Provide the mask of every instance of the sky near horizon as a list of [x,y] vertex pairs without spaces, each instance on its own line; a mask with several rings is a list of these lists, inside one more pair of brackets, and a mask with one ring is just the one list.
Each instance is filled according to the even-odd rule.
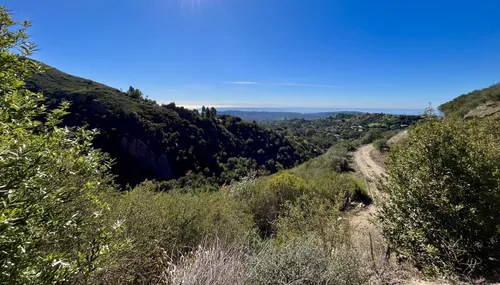
[[462,94],[500,82],[500,0],[453,1],[449,0],[342,0],[135,0],[92,0],[80,1],[58,0],[5,0],[1,3],[12,11],[15,20],[30,19],[33,23],[30,33],[40,49],[34,57],[65,72],[126,90],[130,84],[157,101],[195,107],[203,105],[223,107],[377,108],[395,108],[424,109],[430,101],[435,107]]

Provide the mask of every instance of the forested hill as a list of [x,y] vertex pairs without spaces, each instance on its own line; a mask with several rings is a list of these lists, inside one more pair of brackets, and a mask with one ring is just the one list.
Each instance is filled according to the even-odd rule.
[[500,84],[496,84],[487,88],[476,90],[458,97],[449,102],[443,104],[438,108],[447,117],[459,118],[468,117],[483,117],[500,114]]
[[351,141],[361,139],[360,143],[365,144],[377,139],[387,136],[393,135],[420,120],[421,116],[407,115],[396,115],[376,113],[372,114],[367,113],[356,114],[339,113],[329,117],[316,120],[295,119],[263,122],[263,124],[271,129],[276,131],[293,141],[296,145],[306,149],[312,147],[321,154],[337,143],[343,141]]
[[115,161],[113,169],[119,183],[135,185],[146,179],[166,180],[180,177],[190,173],[200,173],[220,183],[228,182],[249,169],[257,169],[273,172],[283,167],[289,168],[304,160],[295,150],[287,139],[273,131],[268,130],[254,123],[243,121],[239,118],[225,115],[217,116],[214,108],[200,114],[196,111],[179,107],[174,104],[160,105],[154,101],[145,99],[138,89],[131,88],[126,92],[86,79],[73,76],[52,68],[43,73],[36,75],[27,81],[27,88],[44,94],[47,106],[52,107],[64,100],[71,101],[70,110],[63,123],[68,126],[86,126],[100,130],[100,134],[94,141],[95,146],[110,154]]

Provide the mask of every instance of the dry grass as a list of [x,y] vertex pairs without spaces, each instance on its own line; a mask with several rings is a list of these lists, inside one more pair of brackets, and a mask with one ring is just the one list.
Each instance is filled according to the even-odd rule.
[[279,243],[272,241],[263,242],[255,248],[251,254],[246,248],[239,245],[226,245],[218,241],[209,245],[200,246],[191,253],[183,257],[175,264],[171,264],[165,272],[160,284],[184,285],[207,284],[215,285],[272,284],[334,284],[343,285],[380,284],[371,282],[373,271],[369,263],[369,257],[358,250],[348,245],[339,245],[328,251],[324,250],[317,238],[312,237]]
[[231,245],[228,246],[217,240],[213,245],[200,246],[193,252],[181,258],[179,262],[175,265],[172,264],[166,277],[169,278],[164,282],[176,285],[195,285],[199,284],[216,285],[237,285],[244,284],[245,280],[246,263],[248,258],[247,252],[243,247]]

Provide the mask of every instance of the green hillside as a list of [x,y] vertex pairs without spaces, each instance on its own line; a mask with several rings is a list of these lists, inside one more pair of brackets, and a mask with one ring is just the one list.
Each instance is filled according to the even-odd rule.
[[315,120],[295,119],[263,122],[263,124],[283,135],[298,146],[297,148],[313,148],[313,153],[323,153],[336,144],[343,141],[359,140],[361,144],[369,143],[373,140],[392,134],[404,129],[420,120],[421,116],[407,115],[375,114],[361,113],[357,114],[339,113],[328,117]]
[[499,103],[500,99],[500,84],[496,84],[486,88],[473,91],[467,94],[464,94],[456,98],[449,102],[443,104],[438,108],[445,116],[458,118],[469,117],[484,117],[500,113],[500,107]]
[[132,89],[126,92],[89,80],[70,75],[51,67],[45,72],[31,77],[26,84],[28,90],[42,92],[45,96],[47,105],[52,108],[56,106],[63,100],[71,101],[70,114],[63,119],[66,126],[86,126],[100,130],[100,134],[94,141],[96,147],[108,153],[115,161],[113,171],[120,183],[134,185],[148,179],[164,180],[178,178],[190,173],[198,173],[218,183],[228,182],[251,169],[260,169],[266,172],[273,172],[282,168],[289,168],[304,161],[288,140],[273,131],[268,130],[254,123],[243,121],[239,118],[225,115],[217,117],[215,108],[203,114],[170,104],[166,105],[158,105],[155,101],[143,98],[140,90]]

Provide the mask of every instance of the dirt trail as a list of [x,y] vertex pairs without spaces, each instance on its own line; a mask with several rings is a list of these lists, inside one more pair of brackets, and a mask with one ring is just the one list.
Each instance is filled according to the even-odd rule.
[[[370,205],[366,205],[351,215],[350,222],[353,233],[353,243],[362,249],[374,251],[375,255],[376,263],[384,264],[384,258],[385,250],[383,238],[379,227],[374,222],[377,211],[377,206],[381,199],[386,199],[385,194],[377,190],[377,181],[385,175],[385,169],[375,162],[371,155],[378,151],[371,144],[360,147],[354,154],[353,159],[357,170],[363,177],[366,181],[369,193],[373,200]],[[398,279],[395,284],[420,285],[445,285],[450,283],[444,282],[426,281],[412,274],[409,276],[398,270],[400,275],[406,275],[406,277],[402,276],[393,276],[392,278]],[[391,280],[394,282],[397,280]]]
[[365,180],[368,188],[369,195],[373,198],[373,203],[364,206],[350,217],[350,222],[353,232],[354,243],[361,247],[370,244],[370,236],[381,244],[382,240],[379,228],[373,223],[373,220],[377,211],[376,205],[380,196],[380,192],[377,189],[376,181],[385,173],[384,169],[374,162],[370,154],[375,148],[371,144],[363,146],[356,151],[353,156],[356,168]]
[[382,195],[377,188],[377,181],[385,174],[385,170],[372,159],[371,152],[376,150],[371,144],[360,147],[354,154],[354,161],[358,172],[362,175],[366,182],[369,194],[373,201],[370,205],[367,205],[352,216],[350,221],[354,231],[356,232],[360,243],[364,243],[369,242],[369,235],[375,236],[379,240],[381,239],[379,230],[373,222],[377,210],[376,206]]
[[374,146],[370,144],[362,147],[357,150],[354,155],[354,161],[358,170],[363,176],[367,183],[370,194],[375,201],[379,198],[379,193],[377,189],[376,181],[380,178],[385,174],[385,170],[378,164],[373,160],[371,153],[375,150]]

